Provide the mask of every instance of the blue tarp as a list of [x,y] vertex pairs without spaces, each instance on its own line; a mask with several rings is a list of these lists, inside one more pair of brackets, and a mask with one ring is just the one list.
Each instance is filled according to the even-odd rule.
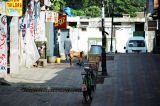
[[64,12],[69,16],[73,16],[72,11],[71,13],[71,8],[69,7],[64,7]]

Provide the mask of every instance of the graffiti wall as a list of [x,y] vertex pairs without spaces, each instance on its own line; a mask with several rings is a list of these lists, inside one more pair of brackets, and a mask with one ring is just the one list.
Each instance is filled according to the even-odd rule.
[[7,20],[6,16],[1,15],[0,18],[0,73],[7,73]]

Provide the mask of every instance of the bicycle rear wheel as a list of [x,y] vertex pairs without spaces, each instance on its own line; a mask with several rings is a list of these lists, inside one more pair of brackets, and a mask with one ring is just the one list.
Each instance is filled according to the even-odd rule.
[[93,97],[93,93],[92,89],[87,89],[87,91],[84,91],[83,94],[84,99],[85,103],[90,103],[91,102]]

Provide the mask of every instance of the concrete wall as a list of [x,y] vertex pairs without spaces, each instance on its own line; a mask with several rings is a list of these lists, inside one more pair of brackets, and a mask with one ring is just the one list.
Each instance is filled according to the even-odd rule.
[[148,48],[148,52],[153,52],[153,50],[155,45],[154,42],[155,44],[154,38],[155,40],[155,31],[147,31],[146,34],[147,32],[146,39]]
[[130,24],[132,25],[124,25],[120,27],[114,28],[116,29],[115,32],[116,30],[115,36],[116,34],[115,40],[116,38],[116,48],[117,52],[124,53],[125,51],[124,47],[126,46],[126,42],[127,42],[129,38],[133,36],[134,26],[134,24]]
[[[88,48],[88,39],[93,38],[97,39],[95,38],[101,39],[102,37],[102,33],[100,29],[101,25],[101,20],[100,18],[82,19],[77,17],[73,17],[68,19],[67,18],[68,22],[76,22],[78,23],[77,28],[68,27],[70,30],[70,34],[72,39],[71,39],[74,46],[73,49],[82,50],[86,53],[87,53],[89,49]],[[116,18],[115,17],[114,22],[120,22],[121,24],[122,25],[118,25],[114,26],[113,39],[112,38],[113,44],[113,51],[117,50],[119,52],[123,53],[125,52],[124,47],[125,46],[127,41],[129,37],[133,36],[133,32],[135,31],[135,22],[144,22],[144,18]],[[105,21],[105,31],[109,33],[109,35],[106,35],[107,39],[107,43],[106,52],[108,52],[110,51],[111,33],[111,18],[106,18]],[[90,24],[86,25],[80,25],[81,22],[87,22]],[[101,44],[101,41],[100,43],[97,44]]]
[[47,56],[53,56],[53,55],[54,49],[53,51],[54,45],[53,47],[54,41],[54,33],[53,29],[54,31],[53,26],[53,22],[46,22],[45,26],[46,28],[45,27],[46,32],[45,30],[47,38]]
[[35,34],[34,37],[35,35],[35,40],[38,41],[47,41],[47,38],[45,32],[45,12],[43,11],[44,12],[40,12],[40,17],[41,18],[37,19],[37,27],[35,29]]
[[3,15],[1,15],[0,18],[1,22],[0,20],[0,77],[5,77],[7,73],[7,17]]
[[19,46],[18,48],[19,44],[19,40],[18,37],[19,39],[18,26],[19,22],[18,21],[18,17],[13,17],[11,21],[10,32],[10,73],[15,73],[19,72]]

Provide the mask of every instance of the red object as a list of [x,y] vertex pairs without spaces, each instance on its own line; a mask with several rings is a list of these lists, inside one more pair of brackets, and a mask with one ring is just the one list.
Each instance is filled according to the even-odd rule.
[[60,15],[58,18],[58,23],[54,23],[54,27],[57,29],[66,29],[67,25],[67,16],[65,15]]

